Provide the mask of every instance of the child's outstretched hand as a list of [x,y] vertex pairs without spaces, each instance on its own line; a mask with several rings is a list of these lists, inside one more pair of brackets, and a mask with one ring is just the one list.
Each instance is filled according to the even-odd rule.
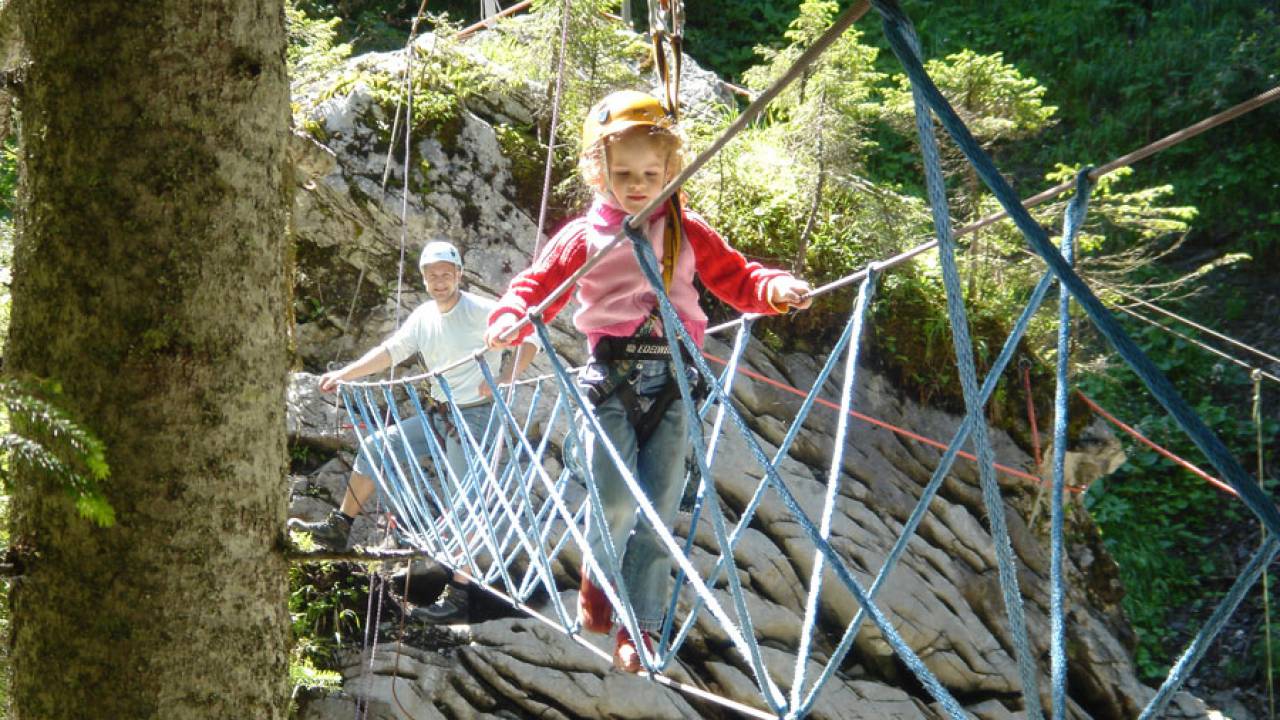
[[813,290],[807,282],[791,276],[782,276],[773,280],[769,285],[769,303],[776,308],[784,312],[790,308],[807,309],[812,303],[812,298],[805,297]]
[[487,328],[484,335],[484,343],[489,349],[498,350],[513,347],[518,341],[518,333],[512,333],[507,339],[502,339],[503,334],[518,322],[514,315],[504,314],[495,319]]

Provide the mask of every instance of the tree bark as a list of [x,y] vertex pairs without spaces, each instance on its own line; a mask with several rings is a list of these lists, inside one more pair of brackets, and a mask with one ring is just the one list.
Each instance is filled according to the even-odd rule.
[[287,711],[287,569],[281,539],[286,510],[284,398],[287,363],[286,207],[292,190],[285,155],[289,116],[283,9],[280,0],[104,0],[75,4],[45,0],[13,0],[14,11],[31,60],[21,99],[23,183],[15,262],[9,368],[61,381],[65,402],[106,441],[112,473],[105,491],[118,516],[115,527],[98,529],[76,515],[67,494],[31,472],[14,483],[12,544],[25,550],[26,573],[13,587],[13,704],[16,718],[284,718]]

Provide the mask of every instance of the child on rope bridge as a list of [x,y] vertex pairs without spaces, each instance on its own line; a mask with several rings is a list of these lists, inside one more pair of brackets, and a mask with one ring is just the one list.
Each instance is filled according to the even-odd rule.
[[[686,410],[679,401],[670,354],[662,332],[655,293],[641,271],[631,247],[621,242],[578,281],[575,326],[586,335],[592,358],[578,378],[600,424],[668,528],[678,510],[689,443]],[[611,94],[590,110],[583,127],[580,172],[596,196],[586,215],[570,222],[555,236],[535,264],[515,277],[491,314],[485,340],[491,348],[507,347],[530,335],[530,325],[508,339],[503,335],[619,232],[625,219],[647,205],[682,169],[681,140],[660,101],[642,92],[622,91]],[[696,273],[712,293],[741,312],[784,313],[791,307],[808,307],[809,285],[787,273],[750,262],[732,248],[696,213],[684,212],[674,199],[655,212],[642,228],[662,266],[667,291],[683,325],[700,347],[707,324],[693,281]],[[661,628],[670,591],[671,560],[656,531],[646,522],[637,523],[637,505],[599,437],[592,436],[585,442],[589,480],[595,484],[627,591],[647,648],[652,649],[650,635]],[[579,618],[586,631],[608,633],[613,627],[613,610],[601,585],[608,579],[591,577],[584,561],[579,598]],[[642,667],[635,641],[623,627],[615,639],[614,664],[621,669],[638,673]],[[588,516],[587,540],[594,558],[605,557],[603,532]],[[569,301],[567,293],[546,309],[548,323]],[[657,338],[635,353],[634,338]]]

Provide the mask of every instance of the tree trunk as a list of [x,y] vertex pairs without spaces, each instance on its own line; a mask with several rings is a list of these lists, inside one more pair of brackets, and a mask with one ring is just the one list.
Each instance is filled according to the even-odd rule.
[[107,442],[112,475],[105,490],[118,524],[102,530],[77,516],[66,493],[30,472],[14,483],[12,545],[25,551],[26,573],[12,589],[14,718],[109,718],[284,718],[287,706],[287,569],[281,541],[286,509],[284,391],[286,369],[286,208],[291,189],[285,154],[289,116],[283,9],[280,0],[98,0],[88,3],[16,0],[11,4],[31,58],[21,95],[23,183],[13,289],[12,329],[7,358],[11,370],[60,380],[66,403]]

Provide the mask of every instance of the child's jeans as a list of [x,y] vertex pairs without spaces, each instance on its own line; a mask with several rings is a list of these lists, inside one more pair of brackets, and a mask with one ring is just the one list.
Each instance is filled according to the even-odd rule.
[[[670,595],[671,555],[647,520],[638,515],[636,502],[604,445],[590,430],[590,426],[584,421],[589,436],[586,440],[586,462],[600,497],[602,510],[614,548],[618,552],[622,576],[641,630],[660,631]],[[637,447],[637,438],[621,399],[615,393],[594,409],[601,426],[649,499],[664,525],[670,529],[681,500],[688,445],[686,408],[679,398],[670,403],[653,433],[641,447]],[[589,512],[587,540],[595,557],[603,566],[605,562],[603,537]],[[636,388],[643,396],[649,389],[643,379]]]

